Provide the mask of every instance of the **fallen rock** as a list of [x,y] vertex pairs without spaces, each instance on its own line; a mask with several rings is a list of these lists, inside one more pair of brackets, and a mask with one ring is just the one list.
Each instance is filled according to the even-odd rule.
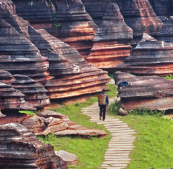
[[168,80],[164,78],[157,76],[137,76],[122,72],[116,72],[115,75],[115,82],[118,86],[118,84],[123,81],[126,81],[132,84],[127,86],[120,89],[118,94],[121,99],[120,103],[122,108],[128,111],[133,110],[136,108],[146,108],[150,110],[161,110],[159,111],[173,109],[173,104],[172,106],[173,98],[173,81]]
[[85,136],[99,136],[103,137],[107,135],[107,133],[105,131],[101,130],[87,129],[89,130],[84,129],[86,130],[67,130],[55,132],[55,135],[60,136],[72,135]]
[[43,144],[43,142],[36,138],[33,133],[29,132],[25,127],[19,124],[9,123],[10,124],[0,125],[0,134],[1,132],[0,139],[0,164],[1,168],[20,168],[24,169],[27,168],[44,169],[42,168],[49,169],[67,169],[67,165],[61,158],[56,155],[55,156],[54,148],[49,144]]
[[112,3],[108,5],[106,12],[103,17],[101,25],[100,25],[95,34],[95,36],[93,40],[93,47],[89,56],[86,58],[87,62],[88,62],[99,68],[105,69],[109,71],[109,73],[112,67],[121,63],[129,56],[131,51],[130,40],[133,39],[133,30],[127,26],[122,15],[121,14],[119,8],[116,4]]
[[118,110],[118,115],[124,116],[128,115],[127,111],[121,108]]
[[68,130],[87,130],[89,129],[80,125],[70,125],[72,126],[68,126]]
[[60,119],[51,117],[47,118],[37,116],[34,116],[30,117],[22,122],[22,126],[23,124],[28,130],[32,132],[36,135],[43,136],[41,135],[46,135],[52,133],[54,133],[58,131],[66,130],[67,126],[68,127],[67,123]]
[[39,116],[46,118],[52,117],[57,118],[64,120],[69,120],[69,117],[66,115],[56,112],[49,110],[45,110],[45,111],[39,114]]
[[78,162],[78,158],[77,155],[71,153],[61,150],[57,151],[55,151],[55,154],[60,157],[63,161],[65,161],[67,165],[71,165],[76,166],[77,162]]

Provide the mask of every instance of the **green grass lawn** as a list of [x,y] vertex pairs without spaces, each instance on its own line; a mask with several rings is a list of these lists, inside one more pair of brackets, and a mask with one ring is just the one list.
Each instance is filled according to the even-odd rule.
[[[90,137],[86,138],[76,137],[70,138],[72,137],[56,137],[55,135],[51,134],[44,138],[42,137],[38,137],[45,143],[49,143],[54,147],[56,151],[59,150],[64,150],[73,153],[77,155],[79,160],[77,166],[69,166],[69,169],[75,168],[76,169],[97,169],[101,165],[104,160],[104,154],[108,146],[108,143],[111,137],[109,132],[105,129],[103,125],[99,125],[95,124],[97,123],[89,122],[89,117],[85,115],[81,114],[81,108],[88,106],[92,104],[98,100],[97,97],[93,97],[84,103],[77,103],[74,105],[62,106],[61,108],[57,108],[56,111],[60,113],[68,115],[70,119],[78,124],[88,128],[96,129],[100,129],[106,131],[108,134],[108,136],[104,138]],[[111,84],[107,85],[109,89],[110,90],[105,93],[107,93],[109,97],[114,97],[117,93],[116,88],[114,84]],[[99,117],[99,111],[98,113],[98,119]]]
[[117,115],[113,113],[108,113],[111,115],[122,120],[122,121],[127,123],[131,129],[135,129],[135,130],[137,134],[135,144],[134,142],[135,147],[130,156],[132,161],[131,162],[128,166],[128,169],[149,169],[153,168],[158,169],[169,169],[173,167],[173,124],[170,120],[164,119],[158,116],[154,115],[139,115],[117,116]]

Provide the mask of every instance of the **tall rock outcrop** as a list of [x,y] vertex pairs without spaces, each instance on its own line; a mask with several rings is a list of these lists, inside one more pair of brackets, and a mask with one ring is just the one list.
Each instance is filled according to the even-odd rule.
[[17,11],[18,15],[25,19],[29,21],[34,28],[39,29],[44,29],[54,36],[58,37],[61,40],[67,43],[78,50],[79,52],[84,58],[89,55],[90,51],[92,47],[92,39],[94,38],[94,34],[96,31],[97,27],[94,23],[92,19],[89,15],[85,10],[85,8],[81,0],[64,0],[44,1],[40,0],[36,1],[24,0],[26,1],[18,0],[13,0],[17,8]]
[[45,61],[40,54],[39,50],[26,38],[20,34],[9,24],[2,19],[0,17],[0,23],[1,27],[0,32],[0,70],[6,70],[13,74],[21,74],[26,75],[31,77],[37,82],[41,83],[45,83],[48,78],[47,67],[47,65],[45,65]]
[[104,16],[103,15],[103,20],[97,31],[93,40],[93,47],[89,56],[86,58],[87,62],[88,62],[99,68],[105,69],[109,71],[111,71],[112,67],[119,64],[123,62],[126,57],[130,56],[131,48],[130,44],[129,43],[130,41],[133,37],[133,33],[132,29],[128,27],[124,21],[124,19],[119,10],[119,8],[115,3],[114,5],[113,3],[108,5],[107,10]]
[[57,99],[70,97],[77,96],[85,94],[100,92],[104,88],[106,88],[105,83],[109,82],[109,77],[107,76],[107,72],[101,70],[94,67],[86,62],[80,54],[73,48],[67,44],[52,36],[43,29],[35,30],[33,28],[29,27],[30,40],[35,44],[40,51],[43,56],[48,57],[49,65],[49,69],[50,75],[54,77],[53,79],[47,81],[46,86],[50,99]]
[[102,16],[104,15],[106,8],[105,8],[110,2],[119,4],[120,10],[124,18],[126,23],[129,27],[133,29],[133,37],[134,37],[130,44],[135,47],[140,40],[143,33],[147,33],[153,36],[158,34],[162,26],[162,23],[153,10],[148,0],[128,0],[124,1],[120,0],[104,0],[100,2],[99,1],[87,0],[83,0],[84,4],[86,7],[87,12],[92,16],[94,21],[96,20],[99,23],[101,23]]
[[127,86],[120,89],[119,90],[118,96],[121,98],[120,103],[123,108],[129,111],[129,110],[133,110],[136,108],[145,108],[151,110],[166,110],[173,109],[173,104],[172,106],[173,98],[173,81],[168,80],[164,78],[157,76],[135,76],[128,73],[119,72],[115,72],[115,82],[118,86],[118,84],[123,81],[126,81],[132,84]]
[[131,56],[126,59],[125,60],[123,64],[117,65],[115,69],[118,70],[129,72],[140,75],[163,75],[172,74],[173,72],[173,44],[169,43],[166,43],[162,41],[158,41],[152,37],[144,33],[143,38],[136,48],[133,49],[132,54]]
[[47,144],[43,144],[43,142],[36,138],[33,133],[29,132],[25,127],[19,124],[9,123],[10,124],[0,125],[0,134],[1,132],[0,139],[0,165],[2,169],[4,168],[9,169],[13,168],[32,169],[30,168],[37,169],[67,169],[67,164],[60,158],[56,155],[55,154],[54,149],[51,145]]
[[[26,37],[30,40],[25,39],[37,50],[37,56],[35,56],[34,60],[30,60],[27,58],[22,58],[23,62],[25,59],[29,62],[34,61],[40,61],[38,58],[39,55],[42,59],[47,58],[50,64],[48,69],[50,73],[50,75],[54,77],[51,81],[48,76],[45,76],[45,80],[48,80],[46,84],[46,88],[48,89],[48,93],[51,99],[55,99],[64,98],[99,92],[104,88],[106,88],[105,83],[109,82],[109,78],[106,72],[95,68],[91,65],[86,62],[80,54],[76,50],[60,40],[52,36],[43,29],[36,30],[29,25],[27,27],[27,33]],[[24,22],[21,18],[14,14],[15,20],[12,24],[17,30],[20,28],[20,22]],[[42,67],[34,68],[34,65],[28,64],[26,63],[24,69],[33,69],[36,71],[39,71],[39,68],[42,70],[46,67],[44,60]],[[13,3],[9,0],[9,4],[13,7]],[[29,76],[36,80],[30,72]],[[23,70],[21,74],[25,75]],[[12,72],[18,74],[21,72]],[[6,17],[10,19],[10,15]],[[79,3],[80,5],[80,0]],[[38,65],[39,66],[39,62]]]

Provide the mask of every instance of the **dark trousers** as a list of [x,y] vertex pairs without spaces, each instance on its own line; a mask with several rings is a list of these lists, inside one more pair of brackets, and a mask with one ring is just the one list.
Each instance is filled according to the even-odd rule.
[[100,117],[104,116],[103,117],[103,120],[105,120],[106,107],[105,105],[100,105]]

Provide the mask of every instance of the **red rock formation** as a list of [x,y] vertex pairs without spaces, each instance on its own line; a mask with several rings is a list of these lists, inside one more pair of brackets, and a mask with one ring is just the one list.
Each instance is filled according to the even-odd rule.
[[132,45],[136,45],[140,40],[143,33],[146,33],[152,36],[157,35],[160,30],[162,26],[162,22],[161,21],[154,12],[148,0],[127,0],[129,1],[124,1],[124,5],[122,11],[122,13],[128,26],[130,26],[133,30],[134,35],[134,39],[131,43]]
[[94,21],[100,22],[105,12],[106,8],[106,7],[110,1],[113,3],[117,3],[124,18],[127,25],[133,29],[134,37],[134,38],[131,42],[132,47],[137,45],[137,44],[140,40],[143,33],[147,33],[153,36],[158,34],[162,26],[162,24],[161,20],[157,17],[152,8],[148,0],[124,0],[126,1],[118,0],[103,0],[100,2],[96,0],[83,0],[84,4],[86,7],[87,12],[91,15]]
[[46,85],[50,99],[57,99],[70,97],[99,92],[104,88],[106,88],[105,83],[109,82],[109,76],[108,78],[107,73],[101,70],[93,67],[92,65],[87,63],[78,52],[67,44],[52,36],[42,29],[38,30],[34,30],[33,28],[29,27],[30,40],[37,46],[41,53],[44,57],[48,57],[49,65],[49,69],[50,75],[55,77],[47,82]]
[[56,155],[55,154],[54,149],[51,145],[45,144],[34,136],[34,134],[30,132],[23,126],[19,124],[10,123],[5,125],[0,125],[0,134],[1,132],[0,139],[0,165],[2,169],[14,169],[20,168],[25,169],[32,169],[30,168],[37,169],[67,169],[67,164],[60,158]]
[[38,50],[26,37],[28,37],[28,28],[29,24],[28,22],[23,20],[15,14],[15,7],[11,0],[2,0],[0,6],[0,23],[1,27],[0,32],[0,69],[2,70],[6,70],[13,74],[21,74],[29,76],[33,78],[36,82],[45,83],[45,82],[48,78],[47,68],[48,66],[44,59],[40,54]]
[[119,70],[134,73],[132,74],[147,75],[163,75],[172,74],[173,72],[173,59],[172,55],[173,49],[173,44],[169,43],[166,43],[162,41],[158,41],[152,37],[144,33],[143,38],[136,48],[133,49],[132,54],[132,55],[125,60],[124,63],[115,67],[116,70]]
[[12,88],[12,86],[8,84],[2,83],[0,81],[0,109],[5,110],[13,109],[18,110],[37,110],[34,107],[27,102],[25,102],[24,98],[24,94],[22,94],[19,90]]
[[29,77],[28,76],[20,75],[15,75],[13,76],[16,80],[13,82],[12,86],[16,89],[20,90],[24,95],[25,93],[25,100],[30,103],[34,107],[38,109],[41,109],[49,105],[50,103],[48,96],[46,94],[47,90],[41,85],[40,84],[36,84],[36,82]]
[[104,136],[108,135],[104,131],[95,129],[89,129],[79,125],[73,124],[71,122],[68,117],[68,116],[48,110],[44,110],[46,111],[42,113],[38,116],[36,116],[28,117],[22,120],[21,123],[23,125],[30,131],[37,135],[41,136],[51,134],[49,133],[54,133],[57,135],[63,136],[67,135],[71,135],[92,136]]
[[47,79],[48,73],[46,72],[47,70],[47,65],[45,65],[45,62],[41,56],[37,48],[27,39],[23,36],[18,33],[15,29],[6,22],[0,18],[0,23],[1,27],[0,32],[0,69],[2,70],[6,70],[13,74],[21,74],[26,75],[31,77],[37,82],[45,82]]
[[86,59],[88,62],[99,68],[102,68],[107,70],[110,71],[112,67],[119,64],[123,62],[126,57],[130,56],[131,47],[129,43],[130,41],[133,37],[133,33],[132,29],[127,26],[124,21],[124,19],[119,10],[119,8],[115,3],[114,5],[113,3],[108,5],[107,10],[103,18],[102,24],[99,27],[97,31],[93,40],[93,47],[90,54]]
[[[22,17],[30,22],[33,27],[37,29],[41,29],[42,28],[46,30],[51,34],[59,38],[63,41],[67,43],[78,50],[80,54],[84,57],[88,56],[92,47],[92,39],[94,38],[94,34],[96,31],[97,27],[94,23],[92,19],[85,10],[85,8],[81,0],[74,0],[66,1],[62,0],[46,1],[39,0],[30,2],[30,0],[24,0],[26,1],[19,0],[15,0],[13,1],[16,5],[17,9],[17,13]],[[58,25],[62,25],[60,26],[58,28]]]
[[119,72],[115,72],[115,82],[118,86],[118,84],[123,81],[126,81],[132,84],[127,86],[120,89],[118,95],[121,99],[120,103],[123,108],[127,110],[132,110],[136,108],[146,108],[150,110],[166,110],[173,109],[173,104],[172,106],[173,98],[173,81],[170,81],[164,78],[157,76],[135,76],[128,73]]

